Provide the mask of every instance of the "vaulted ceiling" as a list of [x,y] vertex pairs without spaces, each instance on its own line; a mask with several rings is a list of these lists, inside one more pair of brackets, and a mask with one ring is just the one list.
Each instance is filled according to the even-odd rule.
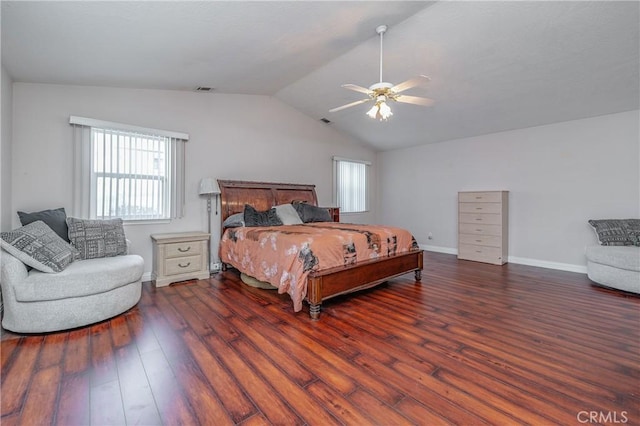
[[[443,1],[439,2],[373,1],[335,2],[331,1],[75,2],[27,2],[2,0],[2,64],[16,82],[26,82],[182,90],[205,86],[215,88],[209,96],[221,93],[272,95],[315,119],[327,118],[331,125],[378,150],[387,150],[636,109],[640,108],[640,60],[639,3],[635,1],[499,1]],[[363,95],[339,87],[346,82],[366,87],[379,81],[379,39],[374,29],[382,23],[390,26],[384,38],[384,80],[397,83],[423,73],[432,79],[426,87],[411,89],[405,93],[435,99],[433,107],[391,103],[394,114],[386,123],[367,118],[368,104],[329,114],[328,109],[361,99]]]

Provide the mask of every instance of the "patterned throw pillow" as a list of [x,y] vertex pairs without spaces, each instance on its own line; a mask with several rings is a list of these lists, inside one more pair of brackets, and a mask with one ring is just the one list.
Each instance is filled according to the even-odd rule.
[[628,219],[624,221],[625,229],[627,233],[628,239],[632,244],[636,246],[640,246],[640,219]]
[[277,215],[275,208],[272,208],[266,211],[258,211],[250,205],[246,204],[244,208],[244,218],[245,226],[249,227],[268,226],[278,226],[282,225],[282,222]]
[[79,251],[81,259],[88,259],[110,257],[126,254],[127,250],[126,239],[123,227],[123,223],[122,219],[97,220],[88,220],[69,217],[66,219],[69,230],[69,237],[72,245]]
[[0,233],[0,244],[3,249],[27,265],[42,272],[51,273],[59,272],[63,270],[75,259],[78,254],[76,250],[68,243],[61,238],[47,225],[42,221],[35,221],[15,230],[7,232]]
[[600,220],[589,220],[588,222],[594,229],[600,244],[606,246],[618,246],[633,245],[633,243],[630,239],[626,224],[627,220],[617,219],[602,219]]

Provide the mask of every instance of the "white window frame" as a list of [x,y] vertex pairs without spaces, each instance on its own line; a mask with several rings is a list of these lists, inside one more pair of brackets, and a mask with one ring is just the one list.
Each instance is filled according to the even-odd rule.
[[[365,213],[370,210],[370,199],[371,177],[370,166],[371,168],[371,162],[362,160],[357,160],[334,156],[333,159],[333,178],[334,183],[333,194],[333,201],[336,206],[340,207],[340,213],[350,214]],[[339,171],[341,162],[352,164],[364,165],[364,187],[358,195],[364,198],[363,201],[364,205],[361,209],[355,208],[351,208],[340,204],[345,204],[340,200],[342,199],[341,188],[342,183]]]
[[[119,217],[130,223],[155,222],[164,222],[183,216],[184,204],[184,145],[189,138],[189,134],[148,128],[81,117],[71,116],[70,121],[74,129],[74,182],[73,187],[74,215],[85,218],[104,219]],[[138,216],[134,214],[116,214],[97,212],[97,185],[100,175],[114,177],[118,181],[124,178],[130,178],[130,182],[138,180],[149,180],[147,176],[137,175],[131,172],[123,173],[103,170],[99,171],[94,170],[94,145],[93,135],[101,133],[111,136],[115,136],[117,141],[123,141],[128,138],[136,138],[140,141],[152,141],[157,148],[164,144],[165,163],[163,171],[164,177],[154,176],[156,186],[160,184],[160,180],[165,179],[164,193],[158,199],[164,198],[158,214],[146,214]],[[116,144],[117,149],[122,145]]]

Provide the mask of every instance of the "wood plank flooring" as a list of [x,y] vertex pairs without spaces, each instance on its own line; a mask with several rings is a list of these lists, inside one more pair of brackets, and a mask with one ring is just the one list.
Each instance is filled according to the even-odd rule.
[[244,286],[235,271],[226,271],[207,280],[186,282],[158,289],[145,282],[141,302],[126,314],[92,326],[61,333],[22,336],[4,332],[1,344],[1,425],[40,425],[260,425],[271,424],[320,425],[561,424],[640,424],[640,297],[595,287],[585,275],[510,264],[501,267],[466,261],[447,254],[427,253],[421,286],[409,274],[374,289],[326,302],[319,321],[311,321],[307,311],[294,314],[288,296]]

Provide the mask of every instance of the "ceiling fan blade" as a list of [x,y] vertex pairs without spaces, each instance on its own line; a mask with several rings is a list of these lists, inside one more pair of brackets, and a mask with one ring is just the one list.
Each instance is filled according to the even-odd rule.
[[397,102],[406,103],[424,106],[432,106],[435,102],[434,100],[427,98],[413,96],[403,95],[398,95],[394,98]]
[[342,87],[346,89],[355,91],[367,94],[369,95],[373,93],[372,91],[366,88],[353,84],[344,84],[340,87]]
[[365,99],[357,101],[338,107],[334,108],[329,110],[329,112],[335,112],[351,107],[367,102],[371,100],[372,99],[369,98]]
[[395,93],[399,93],[408,89],[428,83],[431,79],[424,75],[420,75],[420,76],[412,78],[406,81],[393,86],[390,90]]

